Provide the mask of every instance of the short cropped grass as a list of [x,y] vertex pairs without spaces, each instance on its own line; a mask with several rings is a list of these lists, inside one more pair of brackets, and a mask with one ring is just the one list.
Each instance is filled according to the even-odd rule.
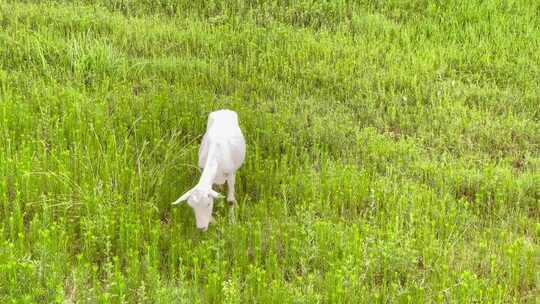
[[[412,1],[223,1],[102,1],[0,1],[0,303],[539,303],[540,281],[540,2],[523,0]],[[247,158],[237,177],[238,207],[231,211],[223,200],[216,203],[215,216],[219,222],[203,234],[196,229],[191,208],[170,204],[198,181],[197,152],[209,112],[226,107],[238,112],[248,147]]]

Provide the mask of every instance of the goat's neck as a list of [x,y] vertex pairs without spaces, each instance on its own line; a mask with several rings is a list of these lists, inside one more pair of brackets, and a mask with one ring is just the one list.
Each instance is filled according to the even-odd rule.
[[218,166],[216,155],[216,144],[210,144],[210,145],[205,165],[201,176],[198,185],[201,187],[211,189],[214,181],[217,174]]

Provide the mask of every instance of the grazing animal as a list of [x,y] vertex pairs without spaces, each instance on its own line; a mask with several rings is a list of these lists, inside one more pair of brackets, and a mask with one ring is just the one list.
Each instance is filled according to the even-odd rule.
[[227,200],[231,206],[235,203],[235,174],[242,164],[245,157],[245,141],[241,130],[239,126],[237,113],[230,110],[220,110],[210,113],[208,120],[206,133],[203,137],[199,152],[199,165],[203,170],[202,174],[199,181],[195,187],[185,193],[177,200],[172,204],[177,204],[186,200],[188,204],[193,208],[195,215],[197,228],[206,231],[209,224],[215,222],[212,214],[214,199],[223,196],[212,189],[213,184],[222,185],[227,181],[228,189]]

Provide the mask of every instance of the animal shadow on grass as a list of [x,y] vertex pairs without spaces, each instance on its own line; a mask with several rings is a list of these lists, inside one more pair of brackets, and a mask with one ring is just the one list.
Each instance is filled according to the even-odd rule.
[[[213,224],[220,224],[220,222],[226,221],[232,225],[237,225],[237,218],[239,210],[243,205],[247,203],[247,197],[243,197],[233,202],[229,202],[224,198],[219,199],[216,203],[214,211],[214,217],[217,222]],[[216,188],[217,192],[224,193],[226,190],[226,185],[217,185]]]

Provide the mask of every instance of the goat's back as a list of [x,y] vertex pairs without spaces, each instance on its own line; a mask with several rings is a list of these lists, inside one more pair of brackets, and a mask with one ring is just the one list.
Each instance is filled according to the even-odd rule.
[[240,167],[244,160],[245,156],[245,143],[243,135],[239,126],[237,113],[230,110],[220,110],[210,113],[207,126],[207,131],[203,137],[199,152],[199,167],[204,169],[211,144],[213,146],[220,173],[225,174],[229,174],[234,172]]

